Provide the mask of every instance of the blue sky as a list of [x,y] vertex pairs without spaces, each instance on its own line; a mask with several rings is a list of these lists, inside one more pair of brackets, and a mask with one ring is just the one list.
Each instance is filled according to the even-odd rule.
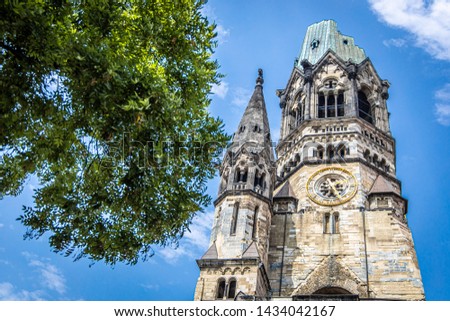
[[[264,89],[273,139],[279,138],[280,111],[274,90],[285,87],[300,49],[308,25],[326,19],[336,20],[341,33],[354,37],[356,44],[363,48],[372,61],[381,78],[390,80],[391,85],[388,106],[391,116],[391,129],[397,143],[397,176],[402,182],[403,194],[409,201],[408,219],[413,235],[428,300],[450,300],[450,218],[450,19],[450,1],[392,0],[319,0],[311,1],[211,0],[203,11],[218,24],[218,46],[215,56],[221,66],[220,70],[225,76],[220,86],[213,87],[211,113],[222,118],[228,133],[234,132],[255,84],[258,68],[264,68]],[[184,237],[178,249],[156,249],[156,255],[148,261],[132,266],[119,264],[112,268],[99,262],[90,267],[90,260],[75,261],[52,252],[45,238],[37,241],[23,241],[24,228],[15,219],[20,215],[22,205],[32,205],[32,188],[38,184],[31,178],[20,197],[3,199],[0,203],[0,300],[192,300],[196,281],[199,274],[195,259],[201,257],[208,245],[210,228],[212,223],[212,206],[198,216],[191,228],[192,232]],[[215,197],[218,183],[217,178],[210,182],[208,192]]]

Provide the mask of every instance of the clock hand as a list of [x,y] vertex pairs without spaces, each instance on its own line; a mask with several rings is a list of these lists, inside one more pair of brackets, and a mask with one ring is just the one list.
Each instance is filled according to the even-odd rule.
[[336,197],[340,199],[342,198],[340,194],[335,187],[334,183],[333,185],[329,178],[327,178],[327,181],[328,183],[331,187]]
[[337,181],[333,184],[337,185],[340,184],[348,183],[348,179],[343,179],[339,181]]

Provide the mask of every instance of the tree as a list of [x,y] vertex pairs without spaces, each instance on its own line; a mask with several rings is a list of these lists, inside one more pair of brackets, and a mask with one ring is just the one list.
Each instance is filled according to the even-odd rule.
[[206,193],[206,181],[214,175],[215,158],[228,139],[220,120],[212,118],[207,110],[211,85],[219,83],[218,64],[211,57],[216,44],[214,27],[201,13],[204,0],[96,1],[55,1],[8,1],[0,3],[0,98],[0,196],[19,195],[31,174],[35,175],[41,184],[34,192],[34,207],[24,207],[24,213],[18,218],[27,228],[26,238],[38,238],[46,234],[53,250],[78,259],[85,257],[110,264],[121,262],[135,264],[139,258],[146,259],[153,254],[152,245],[166,246],[177,242],[187,229],[196,212],[203,210],[211,200]]

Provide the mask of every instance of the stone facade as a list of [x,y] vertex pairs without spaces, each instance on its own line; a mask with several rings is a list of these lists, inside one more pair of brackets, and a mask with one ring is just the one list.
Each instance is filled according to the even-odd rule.
[[424,300],[424,292],[412,237],[406,218],[407,202],[401,195],[401,183],[396,177],[395,141],[390,132],[387,105],[389,82],[380,78],[362,49],[355,45],[353,38],[339,34],[335,21],[322,21],[309,28],[299,56],[302,60],[296,64],[286,87],[277,91],[282,115],[281,138],[276,148],[276,161],[270,144],[270,131],[262,89],[263,79],[260,71],[255,90],[220,168],[221,179],[209,249],[198,262],[200,273],[195,294],[195,300],[261,300],[356,299]]

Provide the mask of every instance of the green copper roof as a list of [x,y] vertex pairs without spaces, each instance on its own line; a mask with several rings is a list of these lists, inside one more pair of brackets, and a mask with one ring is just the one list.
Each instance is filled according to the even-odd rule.
[[332,20],[325,20],[318,23],[316,23],[308,27],[299,57],[298,62],[298,67],[301,68],[300,64],[302,60],[308,60],[311,64],[315,64],[323,57],[326,52],[330,49],[342,59],[346,61],[351,59],[354,63],[361,63],[366,57],[363,49],[355,45],[353,37],[342,35],[337,28],[336,22]]

